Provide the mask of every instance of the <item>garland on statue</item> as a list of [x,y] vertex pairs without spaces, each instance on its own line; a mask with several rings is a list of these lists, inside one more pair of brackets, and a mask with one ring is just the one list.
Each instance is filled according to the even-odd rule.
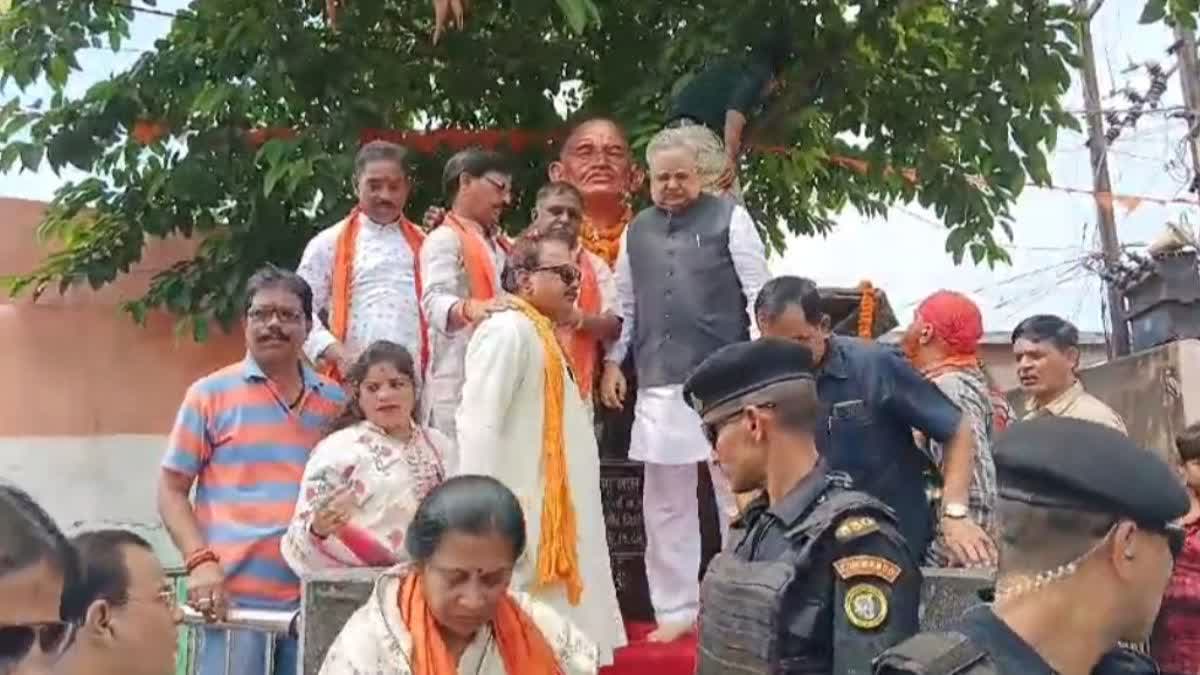
[[873,338],[876,306],[877,300],[874,288],[870,281],[862,281],[858,287],[861,294],[859,306],[857,332],[858,337],[869,340]]
[[626,205],[624,213],[618,221],[607,227],[602,227],[585,217],[581,227],[582,243],[585,249],[604,260],[610,268],[614,267],[620,247],[620,241],[627,225],[633,220],[633,214],[630,206]]

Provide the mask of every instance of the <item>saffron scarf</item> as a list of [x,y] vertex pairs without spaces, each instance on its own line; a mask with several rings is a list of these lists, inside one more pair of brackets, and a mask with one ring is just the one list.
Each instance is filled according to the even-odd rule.
[[[561,343],[568,349],[571,366],[576,376],[578,387],[581,395],[585,401],[590,399],[594,382],[598,349],[598,341],[585,331],[568,328],[562,332]],[[591,257],[586,250],[581,250],[577,256],[580,278],[578,306],[584,316],[597,315],[601,309],[601,295],[595,269]]]
[[[499,290],[496,285],[497,276],[494,264],[483,235],[473,227],[466,224],[458,217],[449,213],[444,222],[456,232],[460,240],[470,296],[474,300],[491,300],[497,296]],[[503,236],[497,236],[495,242],[504,251],[508,253],[509,247]]]
[[562,353],[551,321],[531,305],[520,298],[512,296],[512,305],[532,322],[538,334],[544,354],[544,406],[541,463],[544,472],[541,526],[535,583],[539,586],[548,586],[560,581],[565,584],[569,602],[576,606],[580,601],[583,587],[579,569],[576,516],[568,484],[564,426],[564,400],[566,376],[564,372]]
[[[348,333],[349,313],[352,302],[351,289],[353,274],[353,263],[358,235],[361,228],[363,213],[356,206],[347,218],[336,242],[331,284],[330,330],[338,341],[344,343]],[[398,224],[412,253],[414,264],[414,282],[418,303],[418,317],[421,342],[420,364],[423,372],[428,363],[429,353],[427,323],[420,305],[422,282],[419,258],[419,252],[425,236],[421,230],[402,216]],[[324,369],[324,373],[340,383],[346,374],[337,372],[336,366],[329,364]]]
[[[492,624],[494,637],[507,673],[514,675],[521,673],[535,673],[553,675],[561,675],[562,671],[551,647],[538,627],[508,594],[504,594],[498,605]],[[458,675],[458,667],[446,645],[423,591],[420,571],[408,575],[402,583],[398,598],[400,614],[412,640],[411,659],[413,675]]]

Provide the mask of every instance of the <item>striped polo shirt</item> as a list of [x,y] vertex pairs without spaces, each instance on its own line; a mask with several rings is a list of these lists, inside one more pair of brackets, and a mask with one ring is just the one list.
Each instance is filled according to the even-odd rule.
[[162,467],[196,480],[195,513],[208,544],[220,558],[226,577],[226,590],[238,606],[268,609],[291,609],[299,602],[299,581],[282,558],[280,543],[292,517],[309,453],[346,401],[342,388],[303,365],[304,392],[301,404],[292,411],[249,354],[245,359],[200,379],[189,388],[174,425]]

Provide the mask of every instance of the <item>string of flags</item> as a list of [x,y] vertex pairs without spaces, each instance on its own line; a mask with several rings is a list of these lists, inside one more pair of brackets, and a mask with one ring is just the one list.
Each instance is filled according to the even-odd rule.
[[[448,128],[426,131],[383,129],[367,129],[360,134],[360,141],[385,140],[405,145],[411,150],[423,154],[432,154],[441,149],[455,151],[474,146],[490,149],[505,147],[514,152],[520,153],[538,146],[549,147],[563,138],[565,130],[539,131],[515,130],[472,130]],[[1163,205],[1176,204],[1200,206],[1200,199],[1181,197],[1163,197],[1095,191],[1086,189],[1029,183],[1027,187],[1095,197],[1100,207],[1110,210],[1119,205],[1127,215],[1146,203]],[[170,131],[164,123],[143,119],[136,122],[130,134],[141,145],[149,145],[168,135]],[[256,128],[244,131],[244,139],[248,146],[256,148],[273,139],[292,139],[298,135],[296,130],[288,128]],[[865,160],[848,156],[832,155],[827,159],[833,165],[865,175],[870,171],[870,164]],[[913,168],[899,170],[900,174],[908,183],[916,184],[920,177]],[[788,153],[787,146],[757,146],[758,151],[780,154]],[[966,180],[977,189],[984,190],[989,186],[980,176],[970,176]],[[1,7],[12,0],[0,0]],[[896,170],[889,167],[883,172],[890,173]]]

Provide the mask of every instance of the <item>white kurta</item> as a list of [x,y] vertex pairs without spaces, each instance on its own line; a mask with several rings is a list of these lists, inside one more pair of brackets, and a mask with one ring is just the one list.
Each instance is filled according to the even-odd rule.
[[[330,648],[318,675],[411,675],[412,638],[403,621],[398,604],[398,596],[403,577],[401,572],[393,571],[381,577],[368,601],[346,623]],[[565,675],[593,675],[597,672],[596,649],[578,629],[556,614],[552,609],[522,593],[511,593],[514,600],[540,630],[554,652]],[[527,675],[523,673],[507,673],[489,625],[485,626],[476,635],[459,660],[457,672],[461,675]]]
[[[421,398],[421,421],[453,438],[455,434],[454,424],[463,382],[463,364],[468,343],[474,330],[471,326],[451,330],[448,317],[455,304],[471,296],[459,235],[452,227],[442,226],[432,231],[423,243],[420,258],[423,286],[421,302],[429,328],[431,359],[425,388]],[[495,273],[495,289],[501,289],[500,279],[506,259],[505,253],[491,238],[487,242]]]
[[[317,570],[388,565],[408,561],[404,541],[409,523],[423,498],[446,477],[457,462],[457,452],[452,442],[434,429],[418,428],[408,442],[401,442],[370,422],[363,421],[325,437],[313,450],[306,465],[294,517],[281,543],[282,555],[293,571],[300,577]],[[322,540],[312,534],[311,527],[317,508],[336,491],[348,487],[355,492],[357,507],[344,528]],[[375,560],[386,556],[388,560],[381,562]]]
[[[404,346],[416,360],[421,356],[421,336],[415,280],[415,256],[399,225],[378,225],[363,215],[356,241],[350,283],[351,304],[344,345],[351,361],[375,341],[388,340]],[[338,239],[346,225],[345,220],[320,232],[307,245],[296,272],[312,287],[314,315],[324,311],[331,313],[332,277]],[[335,336],[314,316],[313,327],[304,346],[305,352],[314,362],[328,346],[337,341]]]
[[[660,464],[692,464],[710,459],[711,450],[701,431],[699,417],[682,398],[682,382],[656,387],[639,388],[635,405],[635,415],[629,452],[629,459]],[[746,301],[744,310],[748,316],[751,339],[757,336],[756,319],[753,308],[759,292],[770,278],[764,245],[749,212],[743,207],[737,205],[730,216],[728,244],[729,252]],[[615,269],[615,276],[622,321],[621,335],[607,351],[606,361],[621,363],[631,347],[635,333],[636,297],[626,241],[628,229],[622,239]]]
[[[564,429],[568,475],[577,524],[577,551],[584,591],[579,606],[570,606],[563,586],[533,590],[541,528],[544,481],[541,458],[544,400],[544,366],[546,357],[533,322],[515,309],[498,313],[480,324],[470,342],[466,358],[466,375],[457,422],[460,473],[490,475],[500,480],[516,494],[525,512],[528,545],[514,572],[513,588],[532,593],[578,626],[597,645],[601,664],[611,664],[613,650],[627,643],[614,586],[601,501],[599,453],[590,417],[573,381],[567,380],[564,387]],[[564,358],[558,350],[550,358]]]

